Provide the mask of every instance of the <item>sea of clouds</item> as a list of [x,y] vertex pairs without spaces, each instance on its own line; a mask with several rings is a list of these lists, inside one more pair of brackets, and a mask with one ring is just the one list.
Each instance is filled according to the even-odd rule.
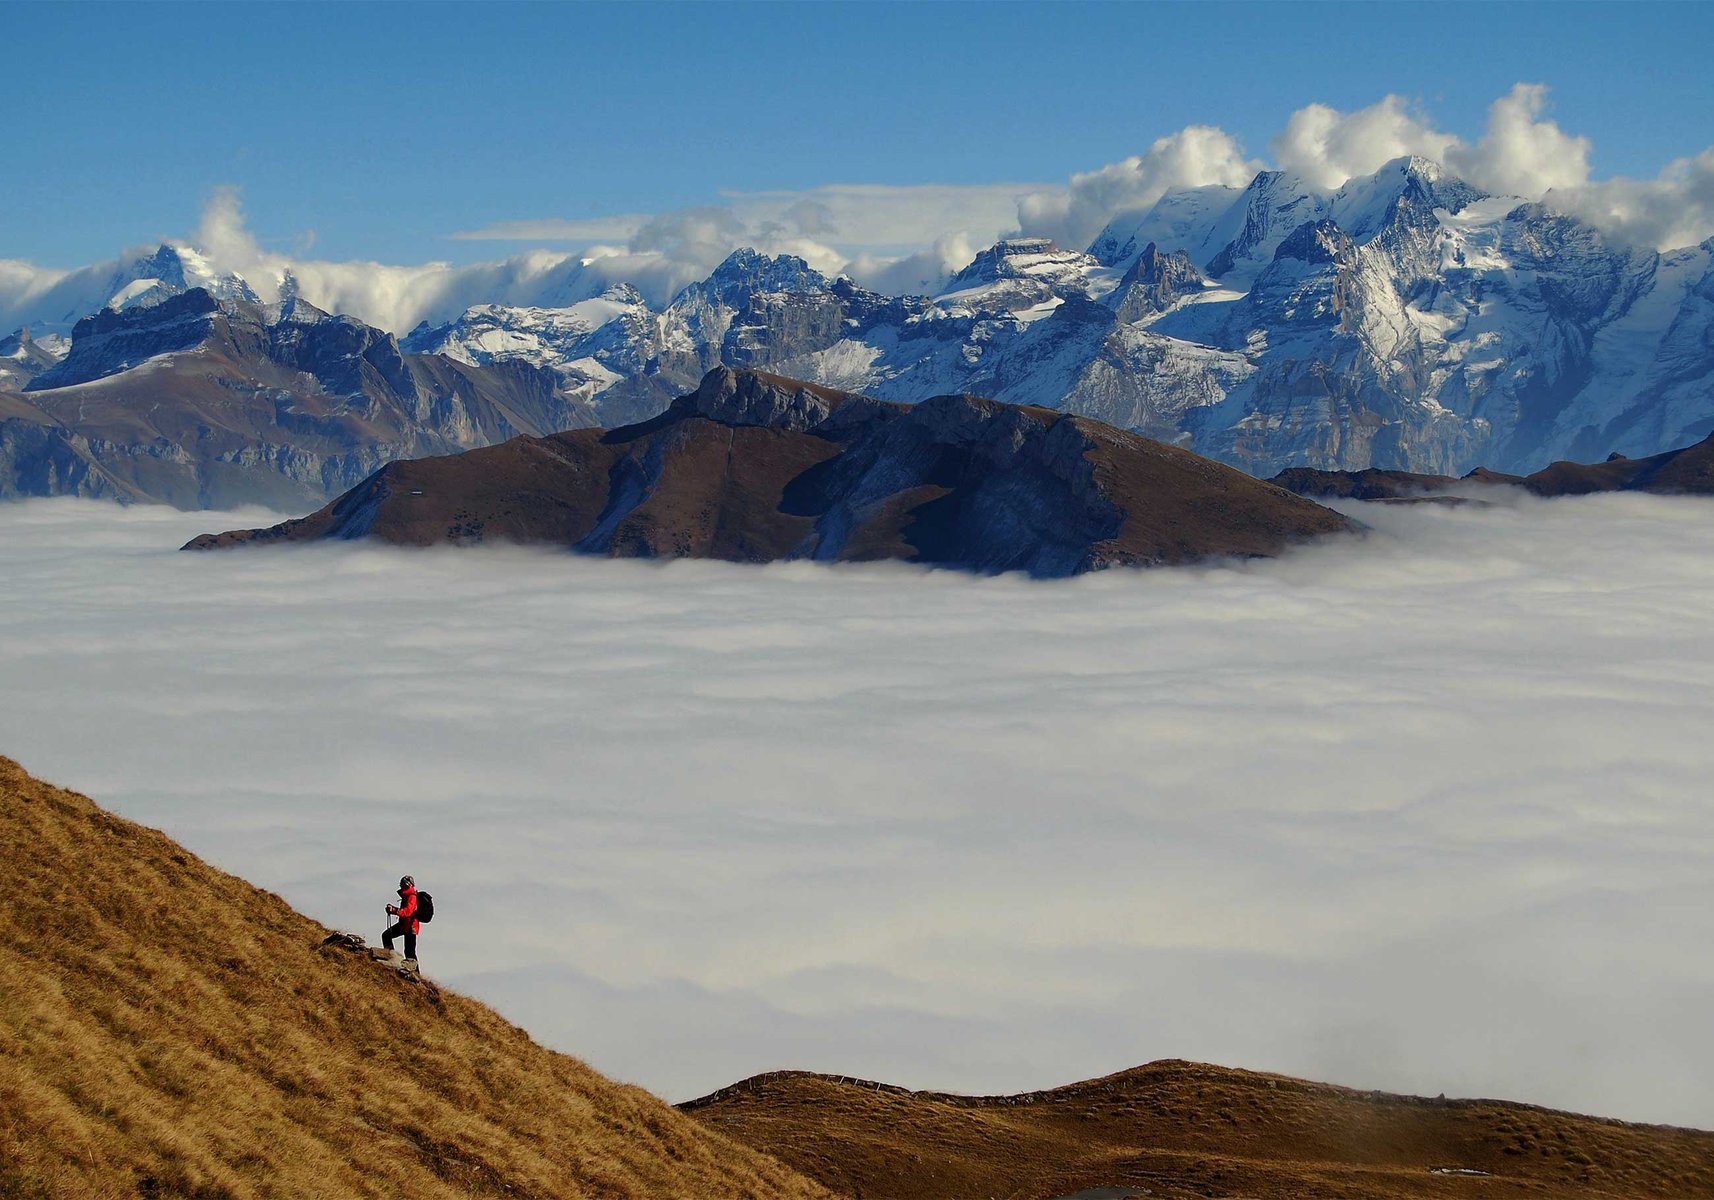
[[396,877],[413,872],[442,908],[420,951],[428,975],[488,999],[542,1040],[676,1100],[769,1068],[802,1067],[968,1092],[1040,1088],[1172,1055],[1407,1092],[1500,1096],[1622,1117],[1714,1127],[1714,872],[1714,526],[1707,501],[1625,496],[1463,508],[1358,506],[1375,532],[1263,562],[1037,582],[888,568],[615,562],[520,550],[404,551],[351,544],[180,555],[189,535],[261,519],[50,500],[0,506],[0,753],[171,835],[331,925],[378,937]]

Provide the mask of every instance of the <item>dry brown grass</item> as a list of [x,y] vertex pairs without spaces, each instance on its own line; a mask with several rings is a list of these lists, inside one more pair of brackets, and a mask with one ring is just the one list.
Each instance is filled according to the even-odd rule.
[[[1714,1196],[1714,1133],[1627,1124],[1495,1101],[1425,1099],[1356,1091],[1279,1076],[1169,1060],[1055,1090],[1016,1097],[974,1098],[903,1090],[797,1072],[758,1077],[682,1107],[707,1124],[769,1153],[837,1191],[867,1200],[1046,1200],[1100,1187],[1153,1198],[1244,1197],[1254,1200],[1399,1200],[1419,1197],[1552,1200],[1578,1198],[1705,1200]],[[1434,1167],[1482,1170],[1484,1177],[1434,1174]]]
[[388,1197],[824,1197],[820,1186],[678,1113],[642,1089],[615,1084],[574,1059],[543,1049],[487,1007],[428,985],[415,985],[353,953],[319,947],[328,930],[290,910],[281,900],[201,862],[161,834],[105,813],[85,797],[35,781],[10,759],[0,758],[0,1071],[0,1200],[42,1197]]

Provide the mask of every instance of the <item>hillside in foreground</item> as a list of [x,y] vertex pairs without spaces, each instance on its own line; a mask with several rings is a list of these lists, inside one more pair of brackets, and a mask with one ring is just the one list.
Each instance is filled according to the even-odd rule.
[[1257,1200],[1399,1200],[1428,1197],[1678,1200],[1714,1196],[1714,1133],[1622,1123],[1499,1101],[1428,1099],[1359,1091],[1287,1077],[1177,1061],[1163,1061],[1106,1077],[1020,1096],[974,1097],[925,1092],[802,1072],[781,1072],[745,1081],[680,1107],[709,1126],[774,1156],[840,1193],[870,1200],[952,1200],[969,1196],[1021,1200],[1229,1197]]
[[0,862],[5,862],[5,902],[0,904],[0,1198],[194,1197],[198,1200],[261,1197],[763,1197],[802,1200],[826,1195],[819,1186],[684,1116],[640,1088],[617,1085],[571,1057],[549,1051],[481,1004],[395,973],[355,952],[321,945],[331,931],[287,908],[283,901],[196,859],[162,834],[110,815],[83,796],[35,781],[14,761],[0,757]]
[[1628,1124],[1498,1101],[1429,1099],[1362,1092],[1280,1076],[1168,1061],[1049,1091],[1006,1097],[958,1097],[793,1071],[760,1076],[675,1109],[537,1044],[483,1005],[397,973],[327,941],[330,932],[269,894],[201,862],[163,835],[106,813],[85,797],[40,782],[0,757],[0,859],[9,867],[0,918],[0,1200],[56,1198],[612,1197],[907,1200],[1246,1197],[1252,1200],[1398,1200],[1415,1197],[1688,1199],[1714,1196],[1714,1133]]

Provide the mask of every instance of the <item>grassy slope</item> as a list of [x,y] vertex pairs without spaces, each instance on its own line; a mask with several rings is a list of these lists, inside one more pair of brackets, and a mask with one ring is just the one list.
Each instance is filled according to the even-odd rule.
[[319,946],[328,931],[265,893],[194,858],[161,834],[107,814],[82,796],[34,781],[13,761],[0,757],[0,860],[6,897],[0,904],[0,1198],[45,1196],[344,1197],[821,1197],[819,1186],[681,1115],[643,1090],[614,1084],[574,1059],[548,1051],[484,1006],[425,984],[412,984],[357,954]]
[[[1436,1100],[1368,1093],[1274,1075],[1168,1061],[1045,1092],[1016,1097],[973,1098],[918,1092],[796,1072],[757,1077],[682,1107],[710,1126],[764,1150],[836,1190],[868,1200],[949,1200],[972,1197],[1042,1200],[1102,1187],[1126,1187],[1153,1198],[1244,1197],[1254,1200],[1386,1200],[1416,1198],[1679,1200],[1714,1197],[1714,1133],[1635,1125],[1486,1100]],[[1433,1174],[1434,1166],[1488,1171],[1487,1177]]]

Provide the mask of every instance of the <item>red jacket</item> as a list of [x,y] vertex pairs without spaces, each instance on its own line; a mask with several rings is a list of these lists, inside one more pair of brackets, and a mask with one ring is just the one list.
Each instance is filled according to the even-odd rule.
[[399,890],[401,901],[396,914],[399,922],[409,921],[409,931],[414,935],[420,934],[420,921],[416,919],[414,915],[417,910],[417,888],[411,887]]

